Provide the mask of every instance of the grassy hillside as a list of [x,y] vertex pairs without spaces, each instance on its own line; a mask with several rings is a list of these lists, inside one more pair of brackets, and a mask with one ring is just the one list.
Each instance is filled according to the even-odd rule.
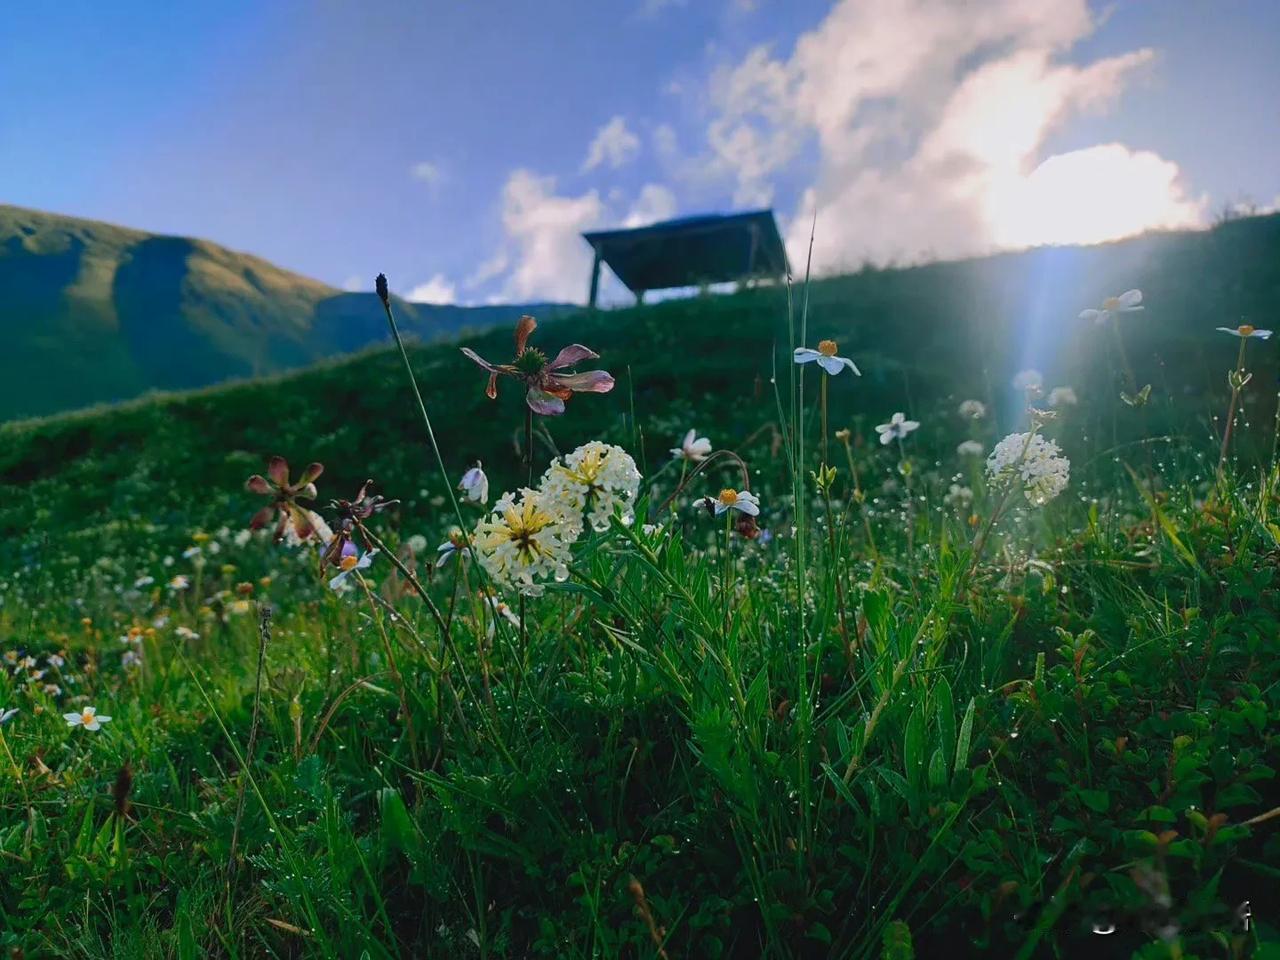
[[[380,339],[384,331],[365,322],[374,301],[372,294],[349,294],[281,269],[261,259],[200,240],[153,235],[108,224],[0,205],[0,331],[7,344],[0,361],[0,419],[36,415],[134,397],[151,390],[183,389],[301,367],[326,357],[352,352]],[[401,303],[407,332],[425,340],[503,322],[525,310],[522,306],[463,308]],[[565,308],[543,305],[552,312]]]
[[[1009,422],[1021,408],[1008,380],[1019,368],[1041,368],[1048,386],[1070,384],[1084,396],[1115,397],[1120,387],[1094,354],[1095,332],[1075,315],[1109,294],[1135,286],[1147,291],[1146,310],[1124,326],[1127,349],[1140,383],[1153,383],[1150,426],[1200,441],[1211,435],[1234,345],[1212,328],[1247,321],[1266,327],[1280,298],[1280,220],[1279,216],[1233,222],[1211,232],[1160,235],[1094,248],[1047,249],[980,260],[863,273],[816,282],[809,289],[810,340],[833,336],[867,373],[832,399],[835,417],[860,416],[864,433],[895,410],[922,410],[939,398],[963,394],[983,398]],[[331,490],[352,489],[369,476],[408,501],[406,518],[424,522],[432,512],[419,489],[438,497],[415,412],[404,391],[398,357],[376,351],[291,375],[0,427],[0,535],[24,547],[23,562],[69,547],[60,534],[71,529],[87,549],[96,533],[123,523],[158,523],[179,539],[195,528],[233,524],[249,515],[253,498],[237,490],[243,474],[272,453],[327,463]],[[609,435],[656,461],[688,425],[716,433],[755,432],[777,419],[768,380],[787,300],[783,289],[758,290],[574,317],[543,324],[534,340],[552,350],[576,340],[594,347],[619,380],[608,403],[572,401],[574,416],[546,422],[558,449],[570,449],[587,437]],[[484,375],[447,343],[414,348],[415,365],[446,449],[458,471],[477,458],[499,465],[497,482],[522,429],[518,390],[505,388],[495,404],[483,396]],[[356,324],[370,341],[386,326],[373,297],[349,295],[325,301],[347,318],[336,329]],[[505,326],[465,342],[497,362],[510,356],[511,330]],[[1249,415],[1264,428],[1275,405],[1270,389],[1254,389],[1247,397]],[[1255,386],[1276,383],[1275,351],[1256,350]],[[1092,436],[1099,450],[1116,438],[1109,420]],[[13,549],[0,559],[0,570],[19,560]]]

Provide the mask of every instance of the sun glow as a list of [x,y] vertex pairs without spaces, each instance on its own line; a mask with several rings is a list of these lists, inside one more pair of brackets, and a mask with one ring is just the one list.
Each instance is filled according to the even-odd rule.
[[1135,152],[1120,144],[1110,144],[1051,156],[1029,173],[1009,169],[993,175],[984,206],[993,242],[1000,247],[1021,247],[1045,244],[1093,244],[1124,238],[1151,229],[1188,228],[1205,225],[1205,200],[1184,198],[1177,188],[1178,167],[1148,151]]

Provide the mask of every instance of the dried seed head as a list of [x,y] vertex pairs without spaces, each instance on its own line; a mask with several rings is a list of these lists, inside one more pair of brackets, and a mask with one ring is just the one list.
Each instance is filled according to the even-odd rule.
[[129,764],[126,760],[121,767],[114,782],[111,793],[113,800],[116,815],[121,818],[127,815],[129,807],[129,797],[131,793],[133,784],[133,775]]
[[384,305],[389,307],[389,295],[387,278],[381,273],[377,275],[375,282],[375,290],[378,296]]

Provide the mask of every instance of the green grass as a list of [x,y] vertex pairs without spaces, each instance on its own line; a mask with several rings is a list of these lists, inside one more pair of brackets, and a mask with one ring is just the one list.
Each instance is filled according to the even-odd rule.
[[[12,667],[0,683],[0,705],[21,710],[0,729],[0,931],[24,956],[715,957],[1265,957],[1278,948],[1280,800],[1277,472],[1272,462],[1276,344],[1253,341],[1232,457],[1220,483],[1214,417],[1224,415],[1236,341],[1211,330],[1268,290],[1269,274],[1242,250],[1276,225],[1268,219],[1197,237],[1157,237],[1118,247],[839,278],[810,287],[807,316],[778,289],[547,323],[533,337],[548,352],[576,339],[597,349],[618,383],[610,395],[578,395],[535,441],[537,467],[593,438],[623,446],[641,467],[640,514],[676,492],[682,472],[666,452],[690,426],[745,459],[769,537],[748,541],[691,503],[741,479],[721,460],[678,492],[658,531],[618,522],[575,543],[569,579],[524,602],[524,630],[487,615],[475,566],[431,569],[435,546],[456,520],[397,353],[378,352],[291,376],[0,428],[0,528],[6,533],[0,646],[51,671],[34,685]],[[259,503],[242,485],[273,454],[325,463],[318,504],[352,496],[365,478],[404,503],[367,523],[394,550],[423,535],[428,548],[409,558],[432,608],[380,556],[367,571],[373,593],[328,590],[315,552],[240,534]],[[524,481],[521,393],[509,380],[487,401],[483,374],[449,346],[411,352],[451,484],[480,457],[498,494]],[[1070,486],[1043,509],[1009,495],[955,445],[1026,429],[1025,404],[1004,385],[1031,359],[1083,401],[1043,427],[1072,461]],[[821,449],[818,373],[788,363],[792,338],[835,336],[865,372],[830,382],[830,430],[850,429],[850,451],[829,437],[830,487],[815,484]],[[1136,409],[1109,331],[1073,323],[1077,310],[1130,285],[1144,288],[1149,309],[1120,327],[1127,354],[1152,401]],[[1008,279],[1069,264],[1072,290],[1042,303]],[[901,409],[924,424],[899,447],[877,445],[872,427]],[[99,731],[69,729],[59,715],[88,703],[114,718]],[[486,358],[508,359],[509,331],[469,341]],[[989,403],[988,418],[965,422],[955,408],[970,396]],[[1105,263],[1106,287],[1077,271]],[[971,488],[970,505],[948,498],[953,483]]]

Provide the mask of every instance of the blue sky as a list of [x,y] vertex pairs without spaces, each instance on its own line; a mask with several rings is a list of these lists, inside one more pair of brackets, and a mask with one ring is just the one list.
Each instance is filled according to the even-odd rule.
[[584,298],[587,271],[580,229],[714,210],[773,204],[793,249],[811,212],[818,213],[820,267],[960,255],[1031,243],[1104,240],[1150,226],[1192,226],[1241,195],[1271,205],[1280,194],[1280,3],[1125,2],[1106,6],[1075,0],[992,0],[978,7],[945,0],[645,0],[365,4],[315,1],[197,5],[118,2],[8,5],[0,22],[0,200],[158,231],[204,237],[340,286],[386,270],[396,290],[432,300]]

